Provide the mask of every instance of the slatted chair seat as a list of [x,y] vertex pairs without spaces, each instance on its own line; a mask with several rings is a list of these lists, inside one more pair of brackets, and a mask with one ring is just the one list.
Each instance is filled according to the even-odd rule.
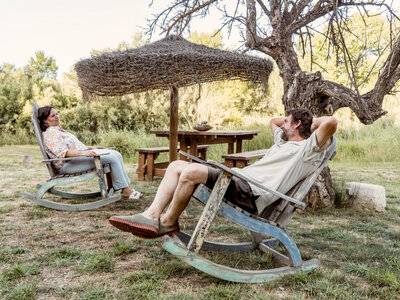
[[[207,161],[209,165],[222,170],[212,190],[201,184],[195,189],[192,197],[206,205],[193,233],[189,234],[182,231],[176,235],[163,237],[163,248],[183,261],[194,267],[215,277],[233,282],[254,283],[261,283],[276,280],[285,275],[300,272],[307,273],[318,267],[320,263],[318,259],[303,260],[296,244],[284,229],[293,213],[297,208],[304,209],[306,205],[302,201],[329,160],[334,157],[337,144],[336,138],[333,136],[333,143],[326,152],[325,158],[314,172],[299,182],[285,195],[261,185],[254,181],[217,162]],[[277,201],[268,206],[260,215],[252,215],[223,199],[226,190],[233,176],[237,176],[264,190],[280,197]],[[218,264],[199,256],[199,249],[238,252],[258,250],[270,253],[284,266],[265,270],[243,270]],[[217,212],[234,223],[250,231],[253,241],[242,243],[223,243],[204,240],[208,229]],[[206,163],[188,154],[184,154],[198,163]],[[286,250],[287,254],[277,250],[279,245],[283,246]],[[263,239],[266,235],[269,239]]]
[[[100,160],[100,155],[93,157],[96,168],[83,172],[71,174],[61,174],[54,166],[52,162],[57,161],[65,161],[77,159],[73,157],[69,158],[50,159],[45,150],[42,138],[42,132],[39,125],[38,114],[38,107],[37,103],[34,103],[32,117],[31,116],[32,127],[34,131],[41,151],[44,159],[42,162],[46,164],[50,177],[46,183],[37,185],[38,190],[35,195],[27,192],[22,192],[22,197],[23,197],[35,203],[48,208],[60,210],[74,211],[89,210],[104,206],[122,199],[120,194],[112,195],[109,188],[107,188],[105,177],[109,175],[111,171],[109,165],[102,166]],[[98,177],[100,189],[100,191],[92,193],[71,193],[55,189],[54,187],[69,184],[73,184],[90,180]],[[80,204],[69,204],[47,200],[43,198],[46,193],[53,194],[68,199],[87,199],[101,197],[101,199],[96,201]]]

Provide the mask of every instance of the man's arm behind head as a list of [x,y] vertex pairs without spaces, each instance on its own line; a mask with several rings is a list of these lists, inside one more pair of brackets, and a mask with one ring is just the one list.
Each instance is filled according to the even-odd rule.
[[270,126],[272,131],[276,130],[275,129],[275,128],[280,127],[283,125],[285,118],[286,117],[275,117],[270,120]]
[[311,132],[317,131],[316,132],[316,136],[318,145],[321,147],[331,138],[336,131],[338,122],[337,121],[335,117],[331,116],[325,116],[321,117],[314,117],[313,120],[311,127]]

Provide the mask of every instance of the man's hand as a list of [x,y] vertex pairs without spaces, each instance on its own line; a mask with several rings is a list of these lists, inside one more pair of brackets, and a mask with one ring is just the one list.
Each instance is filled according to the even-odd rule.
[[338,122],[337,121],[335,117],[331,116],[325,116],[321,117],[314,117],[313,120],[311,127],[311,132],[317,131],[316,134],[317,142],[320,147],[322,147],[333,135],[336,131]]
[[275,117],[277,118],[272,118],[270,121],[270,126],[272,131],[276,130],[275,129],[275,128],[280,127],[284,124],[285,117]]

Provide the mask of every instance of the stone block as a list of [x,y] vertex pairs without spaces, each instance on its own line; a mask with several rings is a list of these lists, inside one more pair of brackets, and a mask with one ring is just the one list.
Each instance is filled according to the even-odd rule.
[[385,190],[384,186],[371,184],[356,182],[346,182],[346,194],[352,198],[353,202],[353,206],[358,207],[362,207],[370,209],[376,211],[381,212],[385,212],[386,202]]

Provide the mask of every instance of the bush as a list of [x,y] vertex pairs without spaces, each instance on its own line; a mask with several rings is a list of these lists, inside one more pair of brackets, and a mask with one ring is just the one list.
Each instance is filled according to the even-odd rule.
[[9,130],[0,131],[0,146],[9,145],[19,145],[36,144],[37,142],[36,137],[32,133],[22,129],[18,129],[14,132],[8,131]]

